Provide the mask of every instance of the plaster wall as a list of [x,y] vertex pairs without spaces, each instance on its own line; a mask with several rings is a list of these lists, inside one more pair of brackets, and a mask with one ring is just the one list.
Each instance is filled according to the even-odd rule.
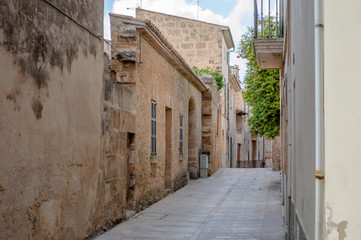
[[355,239],[360,238],[361,234],[360,218],[361,212],[359,205],[359,200],[361,196],[361,190],[359,186],[359,175],[358,166],[360,158],[359,150],[361,130],[359,126],[361,118],[360,106],[358,98],[361,85],[359,74],[359,58],[361,51],[359,40],[361,36],[360,32],[354,29],[355,23],[361,21],[360,11],[361,5],[360,1],[348,1],[341,4],[336,1],[324,1],[324,52],[325,62],[324,83],[325,103],[324,107],[325,127],[325,210],[324,220],[325,239]]
[[[287,14],[286,37],[286,47],[285,66],[283,70],[284,74],[281,81],[286,80],[281,89],[286,85],[287,97],[286,101],[287,111],[287,138],[288,147],[287,151],[288,167],[287,165],[288,188],[287,193],[290,198],[291,203],[285,203],[293,206],[288,209],[291,217],[290,228],[290,233],[291,239],[296,238],[296,222],[299,224],[298,228],[303,230],[308,238],[313,239],[314,235],[315,217],[314,213],[315,207],[315,182],[314,178],[315,170],[315,147],[314,82],[314,3],[311,1],[287,1],[290,10]],[[299,221],[293,221],[297,218]]]
[[[103,44],[99,39],[95,38],[43,1],[27,0],[29,1],[0,1],[0,14],[3,18],[0,22],[0,146],[0,239],[84,239],[101,227],[102,221],[102,160],[102,126],[103,78]],[[83,1],[76,0],[55,3],[62,9],[98,34],[102,34],[103,1]]]

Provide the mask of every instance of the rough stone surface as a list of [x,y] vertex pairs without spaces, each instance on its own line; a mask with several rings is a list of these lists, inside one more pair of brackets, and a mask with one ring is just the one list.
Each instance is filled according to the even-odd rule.
[[218,114],[221,108],[218,90],[213,77],[209,76],[205,76],[201,78],[204,83],[208,86],[209,90],[202,94],[202,153],[208,155],[208,175],[212,175],[217,169],[221,167],[221,159],[217,156],[219,156],[219,146],[217,146],[217,142],[221,142],[220,125]]
[[103,197],[104,197],[103,228],[108,228],[121,221],[126,218],[126,209],[135,210],[131,207],[134,200],[132,192],[134,185],[133,181],[134,172],[132,167],[136,161],[134,157],[133,150],[134,141],[136,141],[135,130],[135,107],[134,100],[135,96],[133,91],[121,85],[110,80],[109,60],[106,56],[105,60],[106,64],[104,82],[105,87],[103,120],[104,130],[103,155],[104,159],[103,166],[104,174]]
[[[196,66],[200,68],[205,68],[209,67],[213,69],[222,65],[222,47],[217,43],[222,41],[222,32],[221,30],[224,26],[188,19],[140,9],[137,9],[136,14],[137,18],[149,19],[160,29],[165,36],[177,50],[186,60],[190,66]],[[200,61],[200,57],[204,57],[204,61]],[[194,55],[188,54],[192,52],[197,54]]]
[[164,240],[169,239],[189,239],[193,240],[230,239],[280,240],[285,239],[281,210],[280,189],[280,174],[270,169],[223,169],[219,170],[209,178],[192,181],[185,187],[143,211],[131,219],[115,227],[94,239],[99,240],[132,239]]
[[[137,116],[134,121],[135,149],[136,160],[134,165],[135,179],[134,191],[135,211],[137,212],[164,198],[169,191],[176,191],[187,184],[187,171],[192,178],[197,178],[199,174],[199,163],[198,158],[201,147],[201,113],[202,93],[178,70],[146,38],[137,32],[133,38],[123,37],[125,33],[137,29],[134,25],[124,23],[124,18],[116,15],[111,15],[111,27],[112,43],[121,51],[135,51],[137,60],[143,62],[123,62],[117,61],[116,53],[112,51],[112,80],[130,88],[135,94],[134,103]],[[151,156],[151,104],[152,100],[156,102],[156,156]],[[183,115],[183,155],[180,155],[179,147],[180,127],[180,114]],[[124,78],[118,79],[118,74],[122,74]]]
[[[223,74],[225,85],[228,80],[229,68],[227,61],[227,53],[228,49],[222,31],[226,27],[219,25],[185,18],[136,8],[136,17],[138,18],[151,20],[160,30],[168,40],[182,56],[191,67],[195,66],[199,68],[210,68]],[[216,161],[221,162],[223,158],[228,163],[229,141],[229,137],[227,133],[228,126],[227,113],[226,114],[227,98],[225,97],[226,85],[218,92],[219,96],[220,108],[217,114],[213,114],[212,117],[216,117],[217,121],[219,134],[217,141],[214,145],[218,148],[216,151]],[[224,164],[225,168],[230,164]]]

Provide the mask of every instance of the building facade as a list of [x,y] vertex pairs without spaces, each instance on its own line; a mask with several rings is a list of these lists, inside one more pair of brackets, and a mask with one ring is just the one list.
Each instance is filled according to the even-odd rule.
[[134,200],[135,206],[128,206],[129,208],[138,211],[163,198],[167,192],[177,190],[187,184],[188,178],[199,178],[199,155],[202,150],[202,92],[206,91],[207,87],[203,82],[192,70],[161,33],[149,20],[142,20],[120,15],[110,14],[112,43],[117,48],[112,50],[111,79],[135,92],[135,105],[136,117],[135,121],[134,166]]
[[0,10],[3,19],[0,23],[0,92],[3,99],[0,103],[0,213],[0,239],[85,239],[126,219],[128,214],[143,209],[186,184],[188,179],[199,175],[198,157],[202,148],[202,95],[209,90],[153,24],[126,17],[112,16],[112,60],[104,52],[104,41],[98,37],[103,31],[103,1],[76,1],[54,4],[33,0],[20,2],[8,1],[2,2]]
[[[285,213],[287,239],[357,239],[361,236],[359,199],[361,195],[361,190],[357,185],[359,180],[357,167],[359,152],[357,147],[360,143],[361,130],[358,126],[361,118],[357,97],[361,86],[358,80],[358,58],[361,53],[359,44],[360,32],[353,29],[354,23],[361,20],[360,13],[361,5],[360,1],[349,1],[341,4],[335,1],[309,1],[285,0],[281,3],[281,31],[277,39],[260,39],[255,42],[255,48],[261,68],[273,68],[280,69],[281,103],[281,152],[282,190],[284,195]],[[272,59],[266,56],[277,56]]]
[[[229,130],[229,103],[230,95],[229,91],[230,81],[229,53],[228,51],[234,49],[234,45],[231,33],[229,27],[180,17],[146,10],[137,7],[136,14],[137,18],[149,19],[155,24],[174,47],[191,67],[195,66],[199,68],[209,68],[221,72],[224,78],[224,87],[219,91],[220,99],[220,109],[217,114],[220,122],[220,135],[217,136],[217,144],[214,145],[218,147],[218,156],[210,156],[209,161],[210,165],[214,164],[211,162],[221,162],[221,164],[217,163],[214,165],[226,167],[230,167],[232,157],[229,153],[231,148]],[[217,129],[217,126],[212,127]]]

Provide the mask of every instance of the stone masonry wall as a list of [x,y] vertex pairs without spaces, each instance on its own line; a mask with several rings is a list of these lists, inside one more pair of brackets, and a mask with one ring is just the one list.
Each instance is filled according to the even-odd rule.
[[[0,0],[0,7],[0,137],[0,239],[84,239],[102,227],[103,164],[102,157],[103,66],[103,45],[100,40],[91,35],[44,1],[33,0],[21,1],[12,1]],[[78,0],[56,1],[50,1],[97,34],[103,34],[103,1],[93,0],[86,1]]]
[[150,11],[142,9],[136,9],[136,14],[137,18],[148,19],[152,21],[162,32],[168,40],[177,50],[191,67],[196,66],[200,68],[206,68],[208,67],[220,71],[222,70],[222,29],[224,26],[198,21],[170,15]]
[[104,99],[104,110],[103,114],[104,122],[104,185],[103,187],[104,191],[103,195],[104,199],[104,220],[103,227],[107,228],[125,219],[127,209],[134,210],[134,204],[133,200],[135,186],[132,180],[135,174],[134,169],[134,161],[132,144],[135,140],[135,96],[133,91],[117,83],[110,80],[110,67],[108,57],[106,60],[104,85],[105,90]]
[[220,108],[218,90],[213,77],[209,76],[205,76],[201,78],[205,84],[209,87],[208,91],[203,93],[202,98],[202,153],[208,155],[208,159],[209,165],[208,175],[212,175],[221,165],[220,157],[219,159],[218,154],[218,147],[215,145],[220,137],[218,129],[218,112]]
[[[111,69],[112,80],[126,86],[135,92],[135,107],[137,115],[135,122],[135,154],[137,159],[135,165],[135,199],[136,203],[135,210],[139,211],[160,200],[166,195],[165,189],[176,190],[187,184],[187,172],[189,168],[193,177],[198,177],[198,160],[192,167],[188,163],[188,119],[188,112],[191,101],[194,109],[195,121],[191,124],[195,139],[191,139],[190,153],[198,157],[201,147],[201,92],[191,83],[164,57],[137,31],[134,25],[124,23],[124,19],[115,15],[111,15],[111,27],[112,43],[122,52],[135,53],[135,61],[117,61],[119,54],[113,51]],[[151,100],[156,101],[156,123],[157,155],[152,157],[150,153],[151,133]],[[183,146],[183,156],[179,152],[179,114],[183,114],[183,133],[184,137]],[[171,184],[166,187],[166,166],[168,166]],[[171,126],[166,127],[166,116],[170,117]],[[170,139],[166,140],[166,132],[170,133]],[[169,153],[166,155],[166,148],[170,148]],[[166,165],[167,160],[170,164]]]
[[[218,137],[213,145],[217,147],[216,151],[217,157],[217,161],[222,161],[227,162],[229,149],[227,132],[228,126],[227,117],[225,111],[226,102],[225,93],[227,87],[226,82],[228,78],[227,51],[225,40],[223,36],[222,30],[225,26],[189,19],[141,9],[136,9],[136,16],[139,18],[151,20],[161,31],[191,67],[195,66],[199,68],[210,68],[223,73],[225,86],[220,90],[218,92],[219,96],[218,100],[220,103],[220,110],[216,119],[219,131]],[[214,170],[218,169],[217,166]]]

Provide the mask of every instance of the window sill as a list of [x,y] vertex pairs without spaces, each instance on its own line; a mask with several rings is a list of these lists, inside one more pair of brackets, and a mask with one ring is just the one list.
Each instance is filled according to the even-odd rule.
[[158,155],[153,156],[152,154],[150,157],[150,163],[153,164],[157,164],[158,162]]
[[181,163],[184,159],[184,155],[179,155],[179,160]]

